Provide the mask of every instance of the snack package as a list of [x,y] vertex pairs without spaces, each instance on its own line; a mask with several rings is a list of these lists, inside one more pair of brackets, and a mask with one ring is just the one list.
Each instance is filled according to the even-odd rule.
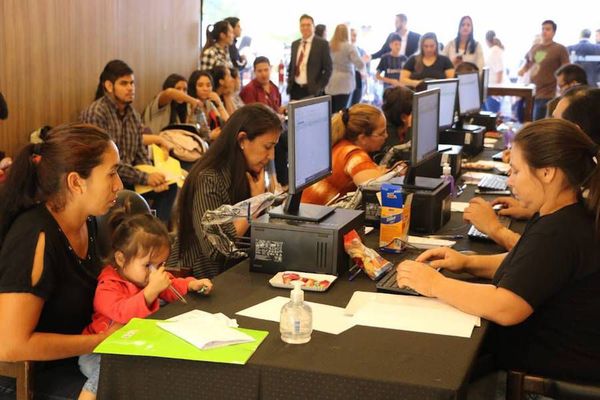
[[408,236],[410,220],[410,213],[412,198],[412,194],[404,195],[401,187],[390,184],[385,184],[381,186],[381,199],[382,205],[381,209],[380,230],[380,248],[386,251],[398,253],[402,251],[403,247],[403,243],[406,243]]
[[392,263],[386,260],[382,257],[374,250],[365,246],[362,242],[358,234],[355,230],[353,230],[344,235],[344,247],[347,254],[351,257],[355,264],[359,266],[372,280],[377,280],[393,267]]

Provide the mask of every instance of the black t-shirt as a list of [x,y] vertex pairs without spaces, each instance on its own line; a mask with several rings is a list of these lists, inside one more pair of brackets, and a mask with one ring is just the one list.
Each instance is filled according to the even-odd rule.
[[550,377],[600,381],[600,244],[595,231],[593,218],[581,202],[563,208],[551,214],[541,217],[537,215],[529,222],[521,239],[504,260],[494,276],[493,283],[518,295],[530,304],[535,311],[526,321],[511,327],[497,327],[494,337],[494,349],[502,367],[542,374]]
[[418,66],[416,60],[421,55],[414,55],[409,58],[404,65],[403,69],[411,72],[410,79],[418,80],[427,79],[446,79],[445,71],[449,69],[455,68],[449,58],[440,54],[432,65],[428,66],[421,63],[421,66]]
[[[89,237],[88,256],[81,260],[71,248],[68,240],[53,217],[44,205],[39,205],[18,216],[11,227],[0,250],[0,293],[30,293],[42,298],[45,302],[35,331],[42,332],[49,332],[67,334],[79,334],[90,323],[93,310],[93,301],[98,275],[102,267],[96,248],[96,224],[94,218],[88,218],[87,222]],[[45,232],[44,266],[42,276],[35,286],[32,286],[31,279],[35,250],[40,232]]]
[[[382,56],[379,64],[377,67],[377,71],[384,74],[387,78],[399,80],[400,78],[400,73],[407,59],[406,55],[394,56],[390,53],[387,53]],[[388,83],[384,82],[384,88],[393,87]]]

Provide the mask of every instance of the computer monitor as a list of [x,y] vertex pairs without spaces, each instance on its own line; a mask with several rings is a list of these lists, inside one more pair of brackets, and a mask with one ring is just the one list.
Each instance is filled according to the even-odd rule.
[[438,148],[438,134],[440,102],[440,89],[436,88],[421,92],[415,93],[413,98],[412,119],[411,156],[410,167],[405,177],[404,182],[405,186],[415,186],[415,168],[424,163],[436,155]]
[[456,97],[458,85],[458,79],[454,78],[455,79],[432,80],[425,82],[426,89],[431,89],[440,88],[439,115],[439,130],[441,131],[451,127],[454,123],[454,116],[456,108]]
[[300,204],[302,190],[328,176],[332,173],[331,113],[331,96],[322,96],[314,98],[289,102],[288,107],[288,154],[289,176],[289,194],[282,209],[278,208],[269,213],[273,217],[313,221],[318,221],[332,212],[334,208],[304,204]]
[[486,100],[488,96],[488,88],[489,84],[490,70],[487,66],[482,69],[481,82],[482,82],[481,87],[481,103],[483,104]]
[[479,73],[475,71],[458,75],[457,77],[459,82],[458,84],[459,102],[459,115],[464,116],[480,111],[481,105],[479,81]]

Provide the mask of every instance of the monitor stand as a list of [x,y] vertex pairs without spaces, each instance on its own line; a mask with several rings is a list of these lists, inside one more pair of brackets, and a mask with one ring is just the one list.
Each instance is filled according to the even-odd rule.
[[300,192],[288,196],[283,205],[278,206],[269,211],[269,215],[271,218],[275,218],[313,222],[319,222],[336,210],[333,208],[319,205],[309,204],[300,204],[302,192]]
[[390,183],[398,184],[402,186],[403,188],[411,190],[424,190],[433,191],[439,187],[444,181],[440,178],[435,178],[423,177],[417,176],[419,177],[415,177],[414,182],[404,182],[406,177],[400,177],[396,178]]

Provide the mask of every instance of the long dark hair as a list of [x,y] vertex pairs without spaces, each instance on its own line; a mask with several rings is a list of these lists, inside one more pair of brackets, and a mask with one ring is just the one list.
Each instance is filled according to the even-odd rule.
[[197,191],[208,189],[198,186],[198,176],[206,170],[222,171],[227,169],[231,171],[231,185],[229,189],[229,194],[231,205],[250,197],[250,191],[246,176],[247,167],[245,157],[238,143],[238,135],[240,131],[246,132],[248,139],[252,141],[257,137],[269,132],[281,131],[281,122],[275,113],[265,105],[258,103],[254,103],[242,107],[233,113],[222,129],[221,133],[203,157],[195,163],[188,176],[180,193],[178,206],[179,212],[179,235],[180,241],[183,246],[189,245],[194,234],[193,221],[193,208],[194,196]]
[[143,257],[161,249],[170,247],[170,243],[168,231],[161,221],[149,214],[132,214],[124,206],[117,209],[112,210],[108,221],[108,225],[111,241],[111,250],[107,261],[115,266],[117,265],[115,258],[116,251],[122,252],[125,260],[125,264],[135,257]]
[[471,23],[472,28],[465,47],[465,53],[471,53],[471,54],[475,53],[475,48],[476,50],[477,43],[474,38],[474,31],[472,18],[469,16],[463,16],[460,20],[458,28],[457,35],[455,39],[455,48],[457,53],[458,53],[460,42],[460,32],[461,26],[464,20],[469,19]]
[[214,91],[214,85],[213,81],[212,76],[209,71],[199,70],[194,70],[190,76],[188,82],[188,93],[191,97],[198,98],[196,87],[196,84],[200,77],[203,76],[207,77],[209,80]]
[[229,68],[223,65],[219,65],[214,67],[210,70],[211,76],[212,74],[213,90],[218,93],[218,89],[222,86],[220,82],[222,80],[224,80],[226,75]]
[[574,87],[565,94],[562,98],[569,99],[569,104],[562,114],[562,118],[570,121],[578,125],[596,144],[600,145],[600,118],[597,117],[600,115],[600,89],[591,89],[583,87]]
[[122,60],[112,60],[106,64],[99,78],[99,82],[97,88],[95,96],[95,100],[96,100],[104,96],[105,90],[104,83],[108,80],[114,84],[117,79],[124,76],[133,74],[133,70]]
[[[169,124],[173,124],[177,122],[177,118],[178,116],[181,123],[185,123],[187,119],[187,105],[185,102],[180,104],[175,101],[171,101],[170,108],[171,108],[170,119]],[[175,73],[168,76],[165,80],[161,89],[165,90],[169,88],[175,88],[176,84],[181,81],[188,82],[183,76]]]
[[87,124],[66,124],[55,128],[42,135],[43,143],[33,144],[27,144],[19,153],[9,171],[7,179],[0,191],[0,246],[14,219],[21,213],[38,203],[48,202],[52,209],[56,211],[62,210],[67,202],[65,176],[71,172],[76,172],[84,179],[88,178],[95,167],[101,164],[104,153],[110,144],[110,137],[105,131],[98,127]]
[[561,119],[542,119],[527,125],[515,136],[514,145],[519,147],[528,166],[534,169],[549,167],[559,168],[566,176],[569,186],[581,195],[582,190],[589,189],[589,195],[587,199],[587,206],[594,216],[596,224],[596,229],[600,234],[600,168],[598,164],[600,160],[600,147],[574,123]]
[[227,20],[223,20],[218,22],[213,25],[208,25],[206,31],[206,37],[207,39],[202,51],[206,51],[209,48],[214,46],[218,42],[221,33],[226,35],[231,25]]

